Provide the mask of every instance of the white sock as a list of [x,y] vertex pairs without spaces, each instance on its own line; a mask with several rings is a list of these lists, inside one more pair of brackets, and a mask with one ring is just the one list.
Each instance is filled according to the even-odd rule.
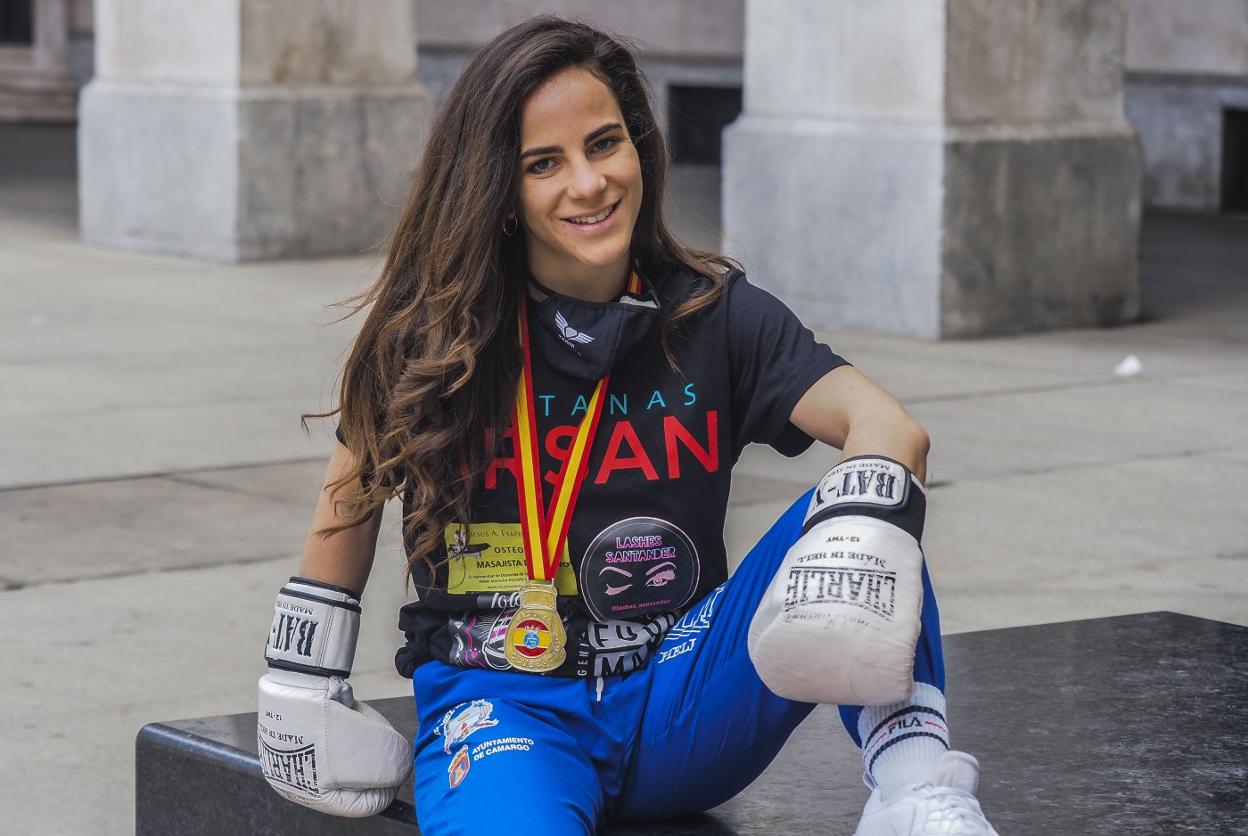
[[945,697],[940,690],[929,684],[916,683],[911,698],[905,702],[884,706],[863,706],[858,722],[858,728],[863,747],[864,781],[872,788],[878,787],[883,797],[888,798],[897,791],[927,778],[934,770],[941,755],[949,749],[949,741]]

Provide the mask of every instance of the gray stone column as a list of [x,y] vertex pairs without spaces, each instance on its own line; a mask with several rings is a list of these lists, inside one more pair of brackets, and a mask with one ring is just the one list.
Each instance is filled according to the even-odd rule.
[[68,0],[33,0],[31,42],[27,44],[0,44],[0,121],[36,121],[73,122],[76,110],[76,86],[68,70],[69,11]]
[[1122,89],[1125,13],[1120,0],[747,0],[744,115],[725,132],[723,207],[725,248],[743,259],[752,276],[802,311],[808,324],[885,331],[930,338],[964,337],[1121,322],[1138,314],[1137,245],[1141,174],[1136,140],[1123,115]]
[[1228,112],[1248,110],[1248,0],[1203,0],[1197,3],[1175,3],[1168,0],[1128,0],[1126,112],[1140,136],[1145,173],[1144,205],[1210,211],[1224,208],[1223,168],[1236,162],[1228,157]]
[[353,253],[373,247],[383,238],[418,161],[430,115],[427,96],[416,80],[414,4],[403,0],[96,0],[96,75],[81,97],[79,139],[81,230],[84,240],[107,246],[142,249],[227,261]]

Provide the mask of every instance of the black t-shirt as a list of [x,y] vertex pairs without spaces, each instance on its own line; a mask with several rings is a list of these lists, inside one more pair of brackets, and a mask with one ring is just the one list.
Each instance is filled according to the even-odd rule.
[[[639,668],[683,611],[728,578],[723,535],[732,468],[747,443],[766,443],[788,457],[802,453],[813,440],[787,420],[797,401],[822,375],[847,362],[817,341],[784,304],[734,270],[716,304],[697,315],[671,344],[681,373],[673,372],[662,351],[659,326],[611,372],[602,412],[556,579],[568,641],[566,662],[553,674],[573,676],[618,674]],[[503,451],[490,468],[476,498],[468,538],[449,525],[435,563],[451,554],[432,585],[436,590],[401,608],[399,623],[408,641],[396,654],[396,668],[406,677],[425,660],[438,659],[461,666],[506,670],[502,639],[526,577],[518,514],[514,436],[504,427]],[[532,355],[537,434],[547,504],[576,427],[585,413],[595,384],[559,374],[536,349]],[[669,311],[706,281],[685,267],[654,280],[663,311]],[[418,562],[414,579],[417,590],[432,586],[423,562]],[[542,329],[530,323],[531,339],[541,339]]]

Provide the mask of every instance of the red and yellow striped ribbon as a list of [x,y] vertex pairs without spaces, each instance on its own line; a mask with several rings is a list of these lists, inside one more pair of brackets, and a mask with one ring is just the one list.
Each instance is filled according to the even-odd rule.
[[[553,582],[581,485],[588,470],[589,453],[600,421],[609,375],[598,381],[559,474],[549,509],[544,504],[532,377],[531,347],[528,330],[525,297],[522,293],[518,318],[520,342],[524,361],[517,387],[512,417],[515,433],[521,476],[516,484],[527,571],[530,578],[537,581]],[[628,280],[627,291],[636,294],[640,289],[640,280],[634,272]]]

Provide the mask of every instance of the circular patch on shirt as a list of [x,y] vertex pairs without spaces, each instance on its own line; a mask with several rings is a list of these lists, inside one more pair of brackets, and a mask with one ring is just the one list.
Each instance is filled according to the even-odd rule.
[[613,523],[596,536],[587,549],[578,571],[581,595],[592,615],[599,621],[678,609],[694,596],[700,576],[700,565],[695,545],[686,533],[670,522],[652,517],[634,517]]

